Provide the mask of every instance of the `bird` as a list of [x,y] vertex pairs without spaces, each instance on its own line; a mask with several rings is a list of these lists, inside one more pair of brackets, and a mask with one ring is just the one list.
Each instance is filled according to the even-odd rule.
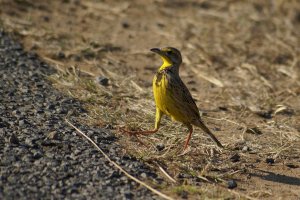
[[210,130],[204,123],[200,116],[199,110],[191,94],[186,86],[179,76],[179,69],[182,62],[182,58],[181,54],[179,50],[173,47],[165,47],[161,48],[153,48],[149,50],[159,55],[163,62],[154,76],[152,85],[153,89],[154,98],[156,107],[155,126],[153,130],[133,131],[126,131],[127,133],[137,135],[147,135],[156,133],[159,129],[162,116],[165,115],[169,116],[172,120],[180,122],[188,128],[188,136],[185,142],[183,150],[187,150],[193,131],[193,126],[200,127],[204,132],[210,136],[212,140],[216,143],[218,147],[223,148],[223,146]]

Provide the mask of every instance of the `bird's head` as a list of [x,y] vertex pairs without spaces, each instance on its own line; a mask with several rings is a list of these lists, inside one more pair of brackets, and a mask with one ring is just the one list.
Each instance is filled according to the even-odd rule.
[[163,61],[163,65],[160,67],[160,71],[161,70],[168,67],[173,66],[178,68],[181,63],[182,63],[182,59],[180,51],[175,48],[171,47],[166,47],[164,48],[152,48],[151,51],[156,53],[159,54]]

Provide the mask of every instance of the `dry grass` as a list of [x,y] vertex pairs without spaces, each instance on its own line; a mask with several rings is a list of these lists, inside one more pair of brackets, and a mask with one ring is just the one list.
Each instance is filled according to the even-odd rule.
[[[183,196],[185,192],[198,198],[239,198],[239,193],[244,198],[271,198],[277,196],[299,198],[300,194],[291,192],[297,186],[290,183],[279,185],[277,181],[267,182],[260,170],[267,170],[288,176],[300,175],[298,168],[291,172],[286,163],[299,165],[300,145],[299,128],[300,114],[300,80],[299,48],[300,22],[300,4],[297,0],[251,1],[154,1],[150,4],[145,1],[117,1],[111,2],[87,1],[63,3],[59,1],[34,3],[28,0],[19,5],[19,1],[3,1],[2,20],[3,27],[22,38],[25,48],[37,51],[46,61],[57,67],[58,73],[49,77],[57,88],[84,102],[90,118],[84,119],[85,123],[113,129],[119,138],[119,142],[124,148],[124,152],[135,156],[148,164],[168,181],[171,188],[163,188],[168,191]],[[182,50],[184,61],[181,74],[203,112],[203,119],[227,147],[222,152],[197,128],[192,138],[190,152],[181,156],[184,141],[187,135],[186,129],[164,117],[159,133],[152,136],[130,137],[119,132],[118,128],[135,129],[152,129],[154,124],[155,110],[151,88],[151,80],[159,63],[158,58],[146,51],[153,46],[175,46]],[[228,179],[238,179],[238,191],[228,192],[225,187]],[[103,86],[95,82],[95,77],[104,76],[109,79],[109,86]],[[276,163],[272,168],[264,162],[266,158],[274,158]],[[239,154],[241,161],[233,162],[231,158],[235,154]],[[157,145],[165,145],[162,151],[157,151]]]

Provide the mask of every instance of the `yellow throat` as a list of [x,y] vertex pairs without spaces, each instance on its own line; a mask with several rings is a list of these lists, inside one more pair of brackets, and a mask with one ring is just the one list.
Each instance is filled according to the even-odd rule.
[[163,63],[159,69],[159,71],[163,70],[169,67],[174,63],[170,62],[172,61],[167,58],[163,56],[160,56],[163,61]]

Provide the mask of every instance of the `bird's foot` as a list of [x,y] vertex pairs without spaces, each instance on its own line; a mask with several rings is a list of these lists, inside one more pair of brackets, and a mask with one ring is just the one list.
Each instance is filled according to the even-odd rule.
[[138,136],[139,135],[143,134],[142,131],[129,131],[122,128],[118,128],[119,131],[123,133],[125,133],[131,136],[134,136],[139,143],[147,147],[149,146],[147,145],[143,142],[142,142]]
[[178,155],[178,156],[182,156],[186,154],[191,151],[191,147],[187,146],[189,147],[184,148],[183,152]]
[[123,133],[125,133],[132,136],[132,135],[136,135],[135,136],[143,133],[140,132],[142,131],[132,131],[126,130],[123,128],[119,127],[118,130],[119,131]]

